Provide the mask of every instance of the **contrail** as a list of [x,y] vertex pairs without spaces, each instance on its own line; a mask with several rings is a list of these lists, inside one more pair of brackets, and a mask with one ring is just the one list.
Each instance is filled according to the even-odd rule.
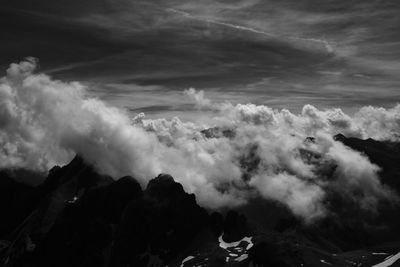
[[321,39],[311,38],[307,38],[288,36],[281,36],[257,29],[245,26],[214,20],[198,16],[192,15],[189,13],[179,10],[171,8],[167,8],[166,10],[180,15],[184,17],[200,21],[223,26],[236,29],[239,30],[251,32],[267,36],[271,38],[284,38],[293,40],[297,40],[322,44],[329,53],[330,53],[334,52],[333,48],[329,42],[325,40]]
[[265,35],[271,37],[276,37],[276,36],[270,33],[260,30],[249,27],[219,21],[215,20],[213,20],[202,17],[192,15],[186,12],[170,8],[168,8],[167,11],[173,12],[188,18],[210,23],[218,25],[220,25],[241,30],[248,31],[259,34]]

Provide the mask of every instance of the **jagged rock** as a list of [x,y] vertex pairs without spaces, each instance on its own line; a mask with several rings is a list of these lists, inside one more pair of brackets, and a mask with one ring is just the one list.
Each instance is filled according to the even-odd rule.
[[9,172],[3,169],[0,173],[0,212],[1,216],[0,225],[0,239],[10,238],[10,235],[17,227],[29,213],[30,209],[30,205],[26,205],[32,196],[34,189],[32,186],[24,184],[17,182],[14,178],[10,176]]
[[371,139],[371,138],[364,140],[356,138],[348,138],[341,134],[339,134],[334,137],[334,139],[341,142],[352,149],[360,152],[364,154],[369,158],[371,162],[376,164],[382,168],[381,175],[382,181],[398,191],[400,195],[400,179],[398,178],[400,175],[400,143],[387,142],[382,142]]
[[221,138],[223,137],[231,139],[235,137],[236,133],[235,130],[227,128],[213,127],[214,128],[210,128],[202,130],[201,133],[207,138]]
[[[85,183],[85,191],[75,199],[74,197],[67,202],[49,231],[38,245],[35,254],[40,266],[145,266],[151,260],[158,258],[160,262],[166,263],[173,260],[191,241],[204,227],[208,227],[210,222],[207,212],[196,204],[195,195],[186,193],[181,184],[175,182],[171,176],[163,174],[150,181],[145,191],[141,190],[139,183],[133,177],[123,177],[112,183],[99,185],[95,180],[102,180],[102,176],[97,176],[90,170],[90,183]],[[80,175],[76,176],[73,169],[82,174],[82,168],[86,170],[79,158],[74,160],[66,170],[62,168],[54,171],[46,182],[46,188],[55,187],[51,195],[63,188],[65,184],[71,183],[77,179],[84,179]]]
[[224,241],[228,242],[232,242],[237,241],[241,239],[249,233],[249,226],[248,226],[246,217],[236,212],[231,210],[227,214],[224,221],[223,228],[223,233],[224,233],[223,237]]
[[[332,236],[344,240],[351,237],[357,241],[356,245],[350,248],[354,248],[360,244],[373,244],[390,240],[393,241],[400,235],[400,230],[398,226],[400,223],[400,213],[399,202],[389,202],[385,201],[379,205],[377,214],[373,214],[368,217],[364,214],[359,214],[359,211],[352,211],[342,216],[340,220],[336,220],[337,225],[332,232]],[[374,140],[370,138],[365,140],[357,138],[347,137],[342,134],[337,134],[334,138],[350,148],[359,152],[367,156],[371,162],[382,168],[379,173],[380,181],[387,186],[395,191],[400,198],[400,143],[384,141],[384,142]],[[335,206],[345,206],[341,203],[336,203]],[[344,224],[349,221],[352,224]]]
[[179,253],[208,223],[206,211],[197,205],[194,195],[186,193],[181,184],[177,183],[170,175],[162,174],[150,181],[145,191],[143,200],[130,203],[124,213],[124,218],[118,228],[114,251],[113,252],[113,266],[125,266],[129,264],[133,266],[138,266],[142,264],[152,256],[156,255],[165,264],[174,259]]
[[262,241],[254,246],[254,247],[250,249],[249,254],[249,258],[253,265],[253,266],[266,267],[286,267],[290,266],[285,262],[285,256],[281,248],[276,244],[270,242]]
[[[106,264],[108,255],[104,252],[111,247],[116,226],[121,222],[123,212],[128,204],[132,201],[142,198],[142,191],[140,185],[134,178],[126,176],[110,184],[92,187],[84,194],[73,202],[68,203],[60,215],[52,228],[38,248],[37,254],[42,266],[103,266]],[[92,180],[93,184],[99,183]],[[94,179],[94,174],[90,179]],[[97,179],[102,179],[99,175]]]

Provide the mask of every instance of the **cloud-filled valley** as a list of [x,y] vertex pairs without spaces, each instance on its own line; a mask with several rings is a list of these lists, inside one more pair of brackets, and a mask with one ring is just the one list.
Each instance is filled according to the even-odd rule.
[[228,102],[214,102],[202,92],[191,88],[183,92],[199,113],[206,111],[209,119],[198,121],[182,121],[176,117],[172,119],[148,119],[141,113],[134,117],[125,110],[114,107],[88,95],[87,88],[79,82],[64,82],[37,71],[37,61],[31,57],[21,62],[11,64],[4,77],[0,81],[0,168],[24,168],[46,171],[55,165],[67,164],[77,153],[100,171],[116,178],[126,175],[133,175],[144,187],[151,178],[161,173],[170,173],[189,192],[195,194],[198,201],[202,206],[213,209],[240,206],[257,197],[262,197],[285,205],[297,216],[309,223],[330,214],[327,200],[332,192],[366,210],[374,212],[381,201],[397,202],[397,197],[388,186],[381,183],[378,166],[370,162],[366,156],[345,146],[334,139],[335,134],[386,141],[399,141],[400,121],[400,105],[387,109],[379,107],[365,106],[351,116],[338,109],[320,110],[311,105],[304,106],[299,114],[295,114],[286,109],[278,110],[263,105],[245,104],[232,104]]

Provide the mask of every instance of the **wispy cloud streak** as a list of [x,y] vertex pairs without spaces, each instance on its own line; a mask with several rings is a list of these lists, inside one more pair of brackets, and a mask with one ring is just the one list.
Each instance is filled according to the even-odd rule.
[[168,8],[167,11],[175,13],[187,18],[196,20],[217,25],[219,25],[231,28],[238,30],[250,32],[263,35],[270,38],[277,39],[295,40],[299,41],[315,43],[322,45],[328,53],[333,53],[334,51],[333,47],[327,40],[314,38],[306,38],[294,36],[283,36],[274,34],[258,29],[241,25],[225,22],[200,16],[193,15],[187,12],[186,12],[172,8]]

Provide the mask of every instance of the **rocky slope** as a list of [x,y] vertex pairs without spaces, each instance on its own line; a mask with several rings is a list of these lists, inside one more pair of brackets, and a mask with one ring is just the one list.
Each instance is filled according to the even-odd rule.
[[[186,193],[181,185],[167,174],[161,174],[149,182],[146,188],[142,188],[134,177],[123,177],[117,180],[99,173],[77,155],[67,166],[52,168],[43,183],[37,186],[22,184],[15,179],[19,172],[0,171],[0,210],[2,217],[0,224],[0,257],[2,266],[176,266],[374,266],[400,251],[400,211],[396,204],[379,207],[379,214],[359,213],[355,207],[333,202],[332,207],[337,213],[312,225],[305,225],[298,220],[284,207],[274,202],[258,199],[241,208],[216,212],[206,210],[198,205],[194,195]],[[400,163],[400,144],[378,142],[371,139],[363,140],[337,135],[336,139],[348,146],[363,153],[383,169],[380,174],[384,183],[400,193]],[[242,162],[250,173],[252,165],[257,159]],[[204,133],[214,137],[215,132],[209,131]],[[235,133],[226,130],[222,135]]]

